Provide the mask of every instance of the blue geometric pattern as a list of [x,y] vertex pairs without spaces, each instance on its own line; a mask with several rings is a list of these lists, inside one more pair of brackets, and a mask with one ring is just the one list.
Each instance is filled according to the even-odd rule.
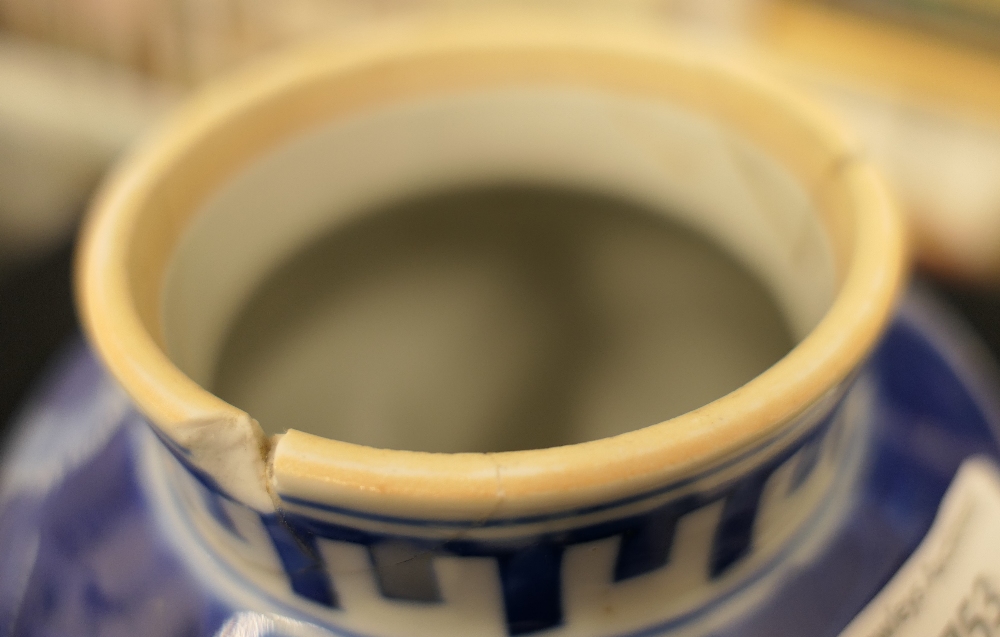
[[[774,469],[794,454],[797,448],[790,448],[747,476],[696,495],[688,495],[642,514],[565,531],[491,542],[464,540],[441,541],[409,537],[404,539],[415,547],[431,555],[493,557],[498,563],[509,634],[520,635],[557,626],[561,623],[561,558],[566,547],[617,536],[622,536],[615,572],[616,582],[651,572],[667,564],[673,528],[683,516],[720,501],[724,501],[723,513],[712,546],[710,561],[710,577],[720,577],[751,549],[752,531],[762,490]],[[330,592],[327,575],[332,566],[323,563],[315,544],[317,538],[370,546],[400,537],[382,535],[287,512],[280,516],[263,516],[295,591],[311,600],[333,607],[337,606],[336,596]],[[422,600],[422,595],[403,596],[412,600]],[[832,418],[819,426],[825,429]]]
[[[25,417],[27,429],[3,464],[0,497],[0,636],[87,635],[316,637],[329,635],[383,637],[384,632],[351,628],[351,600],[330,542],[359,547],[372,577],[376,595],[407,608],[448,608],[450,601],[438,566],[441,560],[483,558],[494,566],[504,631],[517,636],[571,625],[574,580],[567,580],[567,566],[580,546],[609,551],[608,586],[639,586],[688,556],[676,552],[686,519],[706,511],[716,512],[704,562],[707,577],[733,583],[695,607],[638,628],[593,633],[633,637],[660,635],[681,627],[701,626],[761,577],[774,577],[765,596],[707,632],[720,637],[751,635],[834,637],[869,600],[922,539],[959,464],[972,453],[998,456],[994,421],[970,385],[956,349],[920,304],[910,299],[860,376],[874,393],[862,441],[865,455],[843,517],[807,564],[795,566],[780,551],[768,562],[748,570],[760,549],[756,533],[776,484],[787,497],[809,490],[834,450],[850,455],[859,449],[850,442],[857,433],[832,414],[800,439],[744,476],[700,490],[695,484],[675,498],[668,493],[643,494],[641,499],[600,508],[599,522],[572,524],[572,516],[551,532],[538,531],[537,520],[491,521],[491,540],[454,533],[448,541],[426,539],[426,534],[376,532],[379,523],[360,516],[357,527],[340,511],[337,525],[300,509],[250,520],[262,529],[256,541],[240,512],[206,482],[193,482],[198,497],[183,504],[205,518],[166,522],[163,495],[151,487],[142,450],[158,444],[139,417],[121,410],[119,393],[82,348],[73,349]],[[190,524],[195,536],[211,525],[237,546],[263,541],[274,549],[277,588],[257,579],[267,570],[218,555],[206,571],[204,552],[177,549],[174,523]],[[584,520],[590,511],[568,512]],[[616,506],[630,513],[616,517]]]
[[[669,501],[641,514],[570,529],[527,536],[512,534],[509,538],[487,542],[462,539],[445,541],[380,534],[287,511],[279,516],[261,516],[275,544],[294,591],[320,604],[338,608],[336,596],[330,588],[332,565],[325,564],[315,544],[318,538],[373,547],[386,542],[404,540],[416,551],[428,556],[490,557],[498,563],[508,635],[522,635],[558,626],[562,623],[562,556],[567,547],[614,537],[621,537],[614,575],[616,583],[646,574],[668,565],[675,527],[682,517],[716,503],[725,503],[711,546],[708,576],[714,579],[722,576],[751,550],[755,522],[764,486],[777,468],[795,457],[795,473],[791,490],[799,488],[816,465],[822,440],[839,421],[840,401],[830,414],[798,441],[744,475],[706,490]],[[426,581],[434,578],[430,560],[423,560],[427,570],[419,580],[425,583],[412,593],[397,589],[391,597],[435,604],[441,600],[425,596]],[[800,450],[809,450],[802,461]]]

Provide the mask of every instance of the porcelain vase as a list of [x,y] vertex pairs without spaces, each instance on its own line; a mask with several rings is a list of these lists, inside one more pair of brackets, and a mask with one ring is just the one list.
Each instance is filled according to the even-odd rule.
[[[884,185],[839,124],[766,77],[639,29],[504,19],[438,21],[346,44],[318,43],[249,70],[196,97],[125,160],[99,193],[82,234],[78,275],[79,306],[87,341],[70,348],[24,414],[4,461],[0,511],[0,633],[10,635],[401,636],[611,635],[996,635],[1000,564],[1000,483],[992,387],[945,311],[906,288],[904,234]],[[260,277],[309,237],[382,199],[420,190],[509,179],[603,188],[648,202],[716,241],[768,284],[798,340],[788,355],[739,388],[682,415],[626,433],[552,448],[490,453],[435,453],[367,447],[308,433],[308,423],[268,437],[251,415],[204,390],[227,327]]]

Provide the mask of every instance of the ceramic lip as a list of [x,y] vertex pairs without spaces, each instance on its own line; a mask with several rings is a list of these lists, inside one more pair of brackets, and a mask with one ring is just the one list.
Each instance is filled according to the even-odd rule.
[[[659,33],[627,28],[512,18],[491,20],[443,20],[346,43],[318,43],[283,55],[205,91],[182,108],[123,161],[95,198],[83,229],[78,257],[77,302],[87,335],[109,369],[176,452],[231,497],[263,511],[276,506],[287,496],[378,514],[469,521],[573,509],[656,488],[720,462],[781,432],[786,424],[834,390],[871,351],[891,317],[906,275],[905,233],[885,185],[840,126],[805,99],[752,70],[696,53]],[[516,452],[443,454],[368,448],[292,430],[269,441],[252,417],[208,392],[182,373],[165,354],[158,314],[159,292],[170,253],[200,201],[255,154],[312,125],[414,95],[525,82],[568,82],[681,104],[722,121],[774,155],[805,186],[818,207],[838,265],[839,287],[831,307],[813,331],[779,362],[734,392],[673,419],[614,437],[560,447]]]

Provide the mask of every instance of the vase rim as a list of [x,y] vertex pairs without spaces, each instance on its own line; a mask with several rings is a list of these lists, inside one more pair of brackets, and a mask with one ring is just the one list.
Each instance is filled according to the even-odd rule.
[[[78,309],[88,337],[104,363],[179,457],[230,497],[260,510],[272,510],[285,500],[313,502],[376,515],[455,521],[521,517],[609,502],[667,484],[733,458],[780,433],[785,425],[830,394],[869,355],[891,318],[906,276],[906,237],[892,198],[849,134],[819,107],[754,69],[693,52],[691,46],[638,26],[594,26],[577,21],[528,19],[517,15],[487,20],[478,17],[442,19],[345,42],[317,42],[280,55],[213,86],[195,96],[123,160],[95,197],[82,229],[77,268]],[[269,440],[251,416],[218,398],[185,375],[167,356],[157,313],[159,290],[171,251],[199,202],[254,154],[324,118],[447,87],[468,88],[553,77],[685,105],[730,125],[776,156],[803,185],[819,209],[837,261],[838,283],[833,303],[815,328],[776,364],[733,392],[675,418],[613,437],[553,448],[495,453],[433,453],[371,448],[292,430]],[[371,78],[407,77],[393,84]]]

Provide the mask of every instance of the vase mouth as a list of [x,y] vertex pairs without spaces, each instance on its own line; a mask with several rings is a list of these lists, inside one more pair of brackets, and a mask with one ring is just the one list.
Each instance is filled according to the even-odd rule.
[[[906,275],[904,230],[883,183],[842,128],[811,103],[754,71],[700,55],[662,35],[635,27],[593,27],[580,23],[507,17],[492,20],[450,18],[343,43],[320,43],[285,54],[212,87],[186,104],[122,163],[96,196],[82,233],[77,270],[78,304],[87,335],[105,364],[179,458],[227,496],[262,511],[286,502],[309,502],[377,516],[474,522],[490,518],[515,518],[591,506],[645,492],[709,469],[777,436],[795,418],[830,395],[867,356],[888,324]],[[792,174],[811,199],[832,249],[836,278],[834,299],[818,322],[784,358],[740,388],[697,409],[658,424],[608,438],[553,448],[495,453],[434,453],[379,449],[328,439],[294,430],[268,440],[251,416],[213,395],[180,370],[167,353],[159,311],[168,261],[202,202],[250,158],[318,122],[435,91],[516,85],[527,82],[566,83],[683,106],[721,121],[769,153]]]

